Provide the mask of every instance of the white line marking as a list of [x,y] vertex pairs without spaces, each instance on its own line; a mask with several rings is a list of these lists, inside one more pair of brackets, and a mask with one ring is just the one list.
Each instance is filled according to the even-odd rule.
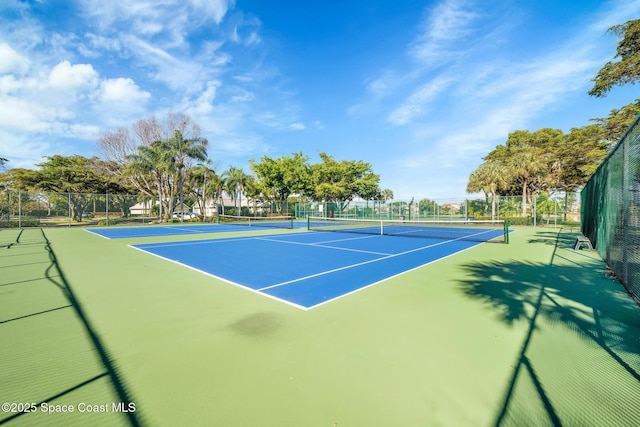
[[232,241],[251,240],[255,240],[257,237],[237,237],[233,238],[209,239],[204,240],[186,241],[171,243],[170,242],[153,244],[139,244],[136,246],[145,246],[141,249],[151,248],[174,247],[181,246],[200,245],[204,245],[218,243],[222,243]]
[[[271,241],[274,242],[289,244],[306,246],[321,247],[339,250],[343,251],[356,252],[377,255],[382,255],[386,256],[392,254],[379,252],[362,250],[347,248],[343,248],[335,246],[325,245],[317,243],[312,243],[296,242],[284,240],[271,239],[265,238],[257,238],[257,240]],[[334,242],[338,242],[341,240],[334,240]],[[347,240],[352,240],[350,239],[344,239]]]
[[86,229],[84,230],[92,234],[99,236],[108,240],[112,240],[112,239],[108,237],[98,233],[94,231],[92,230],[94,229]]
[[449,243],[454,240],[449,240],[422,247],[417,248],[371,260],[358,263],[338,268],[291,280],[272,285],[258,289],[260,291],[270,289],[305,280],[312,278],[321,276],[333,273],[339,271],[348,269],[372,263],[382,261],[399,256],[405,255],[410,253],[419,251],[433,247]]
[[339,295],[335,297],[312,306],[307,307],[307,311],[320,306],[337,300],[365,289],[410,272],[431,264],[473,248],[483,242],[471,242],[475,244],[469,247],[452,253],[443,257],[435,259],[426,263],[385,278],[362,287],[353,290],[347,293]]
[[308,308],[294,303],[290,301],[283,299],[279,298],[275,296],[263,293],[258,290],[248,287],[221,277],[196,268],[187,264],[159,255],[131,245],[127,245],[133,248],[142,252],[176,264],[206,275],[230,284],[252,292],[272,299],[306,311]]
[[193,233],[203,233],[203,231],[195,230],[190,230],[186,227],[191,227],[189,226],[183,226],[179,227],[171,226],[165,226],[164,229],[177,230],[181,230],[187,231]]

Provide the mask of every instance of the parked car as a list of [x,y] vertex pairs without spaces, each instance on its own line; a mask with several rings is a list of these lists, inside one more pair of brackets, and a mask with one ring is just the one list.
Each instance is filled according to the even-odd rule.
[[195,213],[188,211],[184,211],[186,212],[173,212],[172,217],[173,218],[177,218],[177,219],[181,218],[188,219],[193,219],[198,218],[198,214],[197,216]]

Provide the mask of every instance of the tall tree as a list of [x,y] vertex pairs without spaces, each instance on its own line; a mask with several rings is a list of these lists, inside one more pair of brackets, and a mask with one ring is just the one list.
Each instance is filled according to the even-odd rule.
[[171,182],[171,176],[175,173],[174,160],[168,147],[164,141],[157,141],[149,145],[143,145],[139,146],[136,154],[131,154],[126,157],[127,162],[124,172],[126,176],[133,177],[135,181],[142,184],[139,188],[146,194],[150,196],[157,195],[159,198],[160,218],[166,217],[166,219],[172,210],[173,202],[173,186]]
[[617,47],[617,52],[613,59],[620,58],[617,62],[609,61],[601,68],[594,79],[594,87],[589,91],[589,95],[600,97],[604,97],[615,86],[629,83],[633,84],[640,79],[640,19],[627,21],[623,24],[611,27],[608,31],[617,35],[620,40]]
[[[206,149],[208,141],[199,137],[193,138],[185,138],[181,131],[176,129],[171,137],[166,140],[166,146],[170,153],[169,155],[174,158],[172,162],[175,167],[175,171],[176,175],[175,180],[177,184],[177,192],[181,209],[184,207],[184,185],[186,170],[191,167],[192,160],[206,161],[207,157]],[[182,221],[183,214],[179,217]]]
[[[236,214],[241,214],[242,204],[242,195],[244,192],[245,183],[249,180],[249,176],[240,168],[232,166],[222,173],[221,177],[224,183],[223,187],[225,191],[230,197],[233,200],[236,207]],[[238,203],[239,201],[240,207],[238,208]]]
[[211,165],[210,161],[206,159],[206,161],[189,170],[187,178],[187,182],[190,193],[195,196],[196,201],[203,216],[207,217],[207,200],[217,201],[219,197],[218,195],[218,191],[220,179]]
[[301,152],[295,153],[290,157],[286,156],[275,159],[265,156],[261,157],[260,162],[251,161],[251,169],[255,173],[259,188],[263,196],[274,201],[286,201],[288,197],[294,194],[301,194],[308,190],[310,185],[311,180],[310,167],[308,163],[308,157]]
[[467,192],[473,193],[481,191],[485,194],[485,198],[491,198],[491,211],[492,221],[496,217],[496,206],[497,198],[501,189],[505,189],[507,185],[507,166],[502,161],[490,161],[483,162],[475,171],[471,173],[467,186]]
[[58,155],[47,157],[45,162],[38,164],[41,169],[32,174],[24,174],[23,178],[34,181],[23,183],[37,190],[60,193],[68,193],[68,200],[70,204],[71,216],[78,221],[82,221],[82,212],[86,211],[93,199],[82,193],[103,194],[108,186],[116,193],[126,192],[126,188],[121,187],[118,182],[113,182],[99,172],[105,167],[98,158],[86,158],[78,155],[66,157]]
[[[127,167],[127,163],[138,154],[139,147],[150,147],[160,141],[167,143],[167,150],[171,150],[177,158],[176,165],[182,164],[184,166],[181,170],[182,181],[184,181],[186,171],[190,165],[187,152],[192,146],[181,151],[181,147],[188,145],[181,142],[195,142],[205,147],[205,156],[207,143],[206,139],[201,138],[201,128],[192,120],[189,115],[177,113],[169,113],[163,120],[159,120],[155,115],[139,120],[132,125],[131,130],[123,128],[105,132],[98,140],[98,145],[102,158],[110,163],[108,171],[112,176],[121,176]],[[125,174],[132,184],[138,191],[150,196],[156,194],[156,183],[154,179],[139,173],[127,173]],[[176,177],[174,184],[178,186],[180,180]],[[197,155],[194,159],[199,160],[201,156]],[[181,139],[176,136],[180,135]]]
[[609,145],[612,145],[618,142],[629,128],[637,116],[640,112],[640,99],[636,99],[634,103],[629,104],[619,109],[613,109],[607,118],[602,118],[592,119],[592,121],[599,125],[602,129],[602,140]]
[[335,202],[339,207],[340,211],[344,210],[347,203],[357,197],[372,199],[378,194],[379,182],[379,175],[373,173],[371,164],[361,161],[337,161],[331,156],[323,152],[320,156],[322,163],[313,164],[310,169],[312,178],[311,187],[307,194],[314,200],[319,201]]
[[385,202],[394,198],[394,194],[392,190],[390,189],[381,189],[383,190],[379,190],[379,193],[377,199]]
[[549,171],[549,164],[551,160],[549,153],[549,147],[554,145],[549,136],[555,133],[547,130],[540,130],[535,133],[519,130],[509,134],[506,144],[498,146],[483,159],[487,161],[497,161],[506,167],[509,175],[508,181],[519,187],[522,198],[522,215],[526,216],[528,203],[533,195],[543,189],[546,183],[545,179]]
[[593,124],[585,127],[571,129],[556,150],[557,167],[553,172],[553,189],[568,192],[575,191],[584,185],[607,154],[608,143],[603,137],[604,131],[601,126]]

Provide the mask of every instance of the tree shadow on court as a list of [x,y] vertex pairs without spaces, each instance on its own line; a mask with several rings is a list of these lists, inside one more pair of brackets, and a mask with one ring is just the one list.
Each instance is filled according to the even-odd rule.
[[577,237],[581,235],[578,231],[571,233],[559,233],[560,229],[549,229],[536,232],[535,237],[528,240],[527,242],[533,244],[543,244],[560,248],[573,249]]
[[[469,297],[482,303],[507,325],[526,324],[527,332],[515,363],[510,367],[513,371],[495,418],[495,426],[510,425],[559,425],[575,423],[577,417],[589,417],[589,411],[598,411],[601,418],[618,425],[632,425],[636,421],[617,409],[640,399],[640,309],[625,292],[622,286],[608,277],[602,263],[593,257],[585,257],[578,251],[568,250],[576,236],[541,231],[530,243],[554,244],[553,256],[549,264],[522,261],[496,262],[477,262],[464,265],[465,279],[460,284],[460,289]],[[598,377],[605,376],[598,369],[585,373],[579,369],[592,369],[600,365],[603,371],[612,371],[614,375],[603,388],[612,391],[618,401],[615,407],[592,397],[584,397],[585,389],[580,390],[582,381],[589,390],[592,383],[583,375]],[[597,400],[589,407],[584,403],[590,400]],[[600,404],[605,408],[593,409]]]
[[[7,325],[15,326],[17,322],[21,322],[27,319],[49,322],[48,314],[72,309],[81,326],[75,330],[84,330],[87,336],[80,339],[84,340],[89,339],[89,345],[97,357],[102,371],[94,375],[81,374],[83,368],[78,367],[78,376],[86,375],[87,378],[43,398],[35,399],[27,399],[38,408],[44,403],[49,403],[82,389],[104,378],[108,379],[119,402],[112,402],[120,405],[122,416],[126,418],[126,423],[135,426],[143,425],[139,410],[128,410],[136,405],[132,398],[119,373],[112,358],[93,327],[90,323],[82,306],[76,297],[58,262],[57,258],[43,229],[30,229],[29,233],[25,233],[21,230],[16,240],[6,247],[7,251],[21,249],[23,244],[38,247],[39,251],[26,253],[27,256],[48,256],[48,261],[44,271],[40,273],[43,277],[33,277],[23,280],[16,280],[0,284],[4,286],[23,286],[30,283],[45,280],[56,287],[61,293],[67,303],[62,305],[44,310],[35,310],[13,318],[0,321],[0,327]],[[37,411],[28,410],[14,413],[7,417],[0,419],[0,425],[6,424],[19,418]],[[17,360],[9,362],[14,368],[24,362]],[[25,234],[30,234],[31,240],[20,242]],[[52,354],[51,358],[63,358],[65,354]],[[21,327],[28,334],[33,325]],[[110,401],[106,412],[114,412]],[[18,266],[12,262],[11,267]],[[12,256],[5,253],[1,256]],[[33,368],[28,366],[22,366],[28,369]],[[37,347],[32,351],[40,351]],[[5,390],[5,394],[10,391]]]

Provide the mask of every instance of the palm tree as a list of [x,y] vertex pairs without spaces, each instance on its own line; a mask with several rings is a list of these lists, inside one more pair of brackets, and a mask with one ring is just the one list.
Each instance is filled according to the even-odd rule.
[[528,191],[533,182],[535,177],[542,171],[544,164],[535,152],[521,150],[513,155],[508,162],[508,167],[520,183],[522,190],[522,216],[525,217],[527,209],[527,204],[530,199]]
[[211,169],[211,162],[208,158],[205,162],[200,164],[196,167],[191,169],[188,174],[188,185],[196,197],[197,202],[203,215],[206,217],[207,211],[207,199],[218,201],[221,184],[221,180],[212,167]]
[[[170,154],[173,158],[176,170],[175,169],[178,196],[181,209],[183,209],[184,197],[184,184],[186,171],[190,166],[191,160],[197,160],[204,161],[208,158],[206,150],[208,143],[207,139],[198,138],[186,139],[182,133],[178,130],[174,130],[173,136],[167,140],[167,147]],[[182,222],[183,216],[179,216]]]
[[[241,168],[231,166],[222,174],[223,186],[224,189],[234,202],[237,214],[241,212],[242,204],[242,194],[244,190],[244,184],[248,177]],[[237,201],[240,201],[240,209],[237,208]]]
[[167,214],[171,211],[171,203],[173,198],[171,181],[171,177],[175,170],[174,165],[175,163],[165,141],[156,141],[148,145],[139,145],[137,154],[128,155],[126,158],[128,162],[124,171],[125,175],[134,176],[141,182],[145,183],[144,187],[150,189],[155,186],[160,203],[160,217],[162,220],[163,214],[163,207],[166,208],[164,213]]
[[495,161],[486,161],[479,166],[470,176],[466,191],[471,193],[483,191],[487,200],[491,195],[491,212],[492,220],[495,220],[496,208],[496,203],[499,190],[503,188],[507,185],[507,168],[501,162]]

